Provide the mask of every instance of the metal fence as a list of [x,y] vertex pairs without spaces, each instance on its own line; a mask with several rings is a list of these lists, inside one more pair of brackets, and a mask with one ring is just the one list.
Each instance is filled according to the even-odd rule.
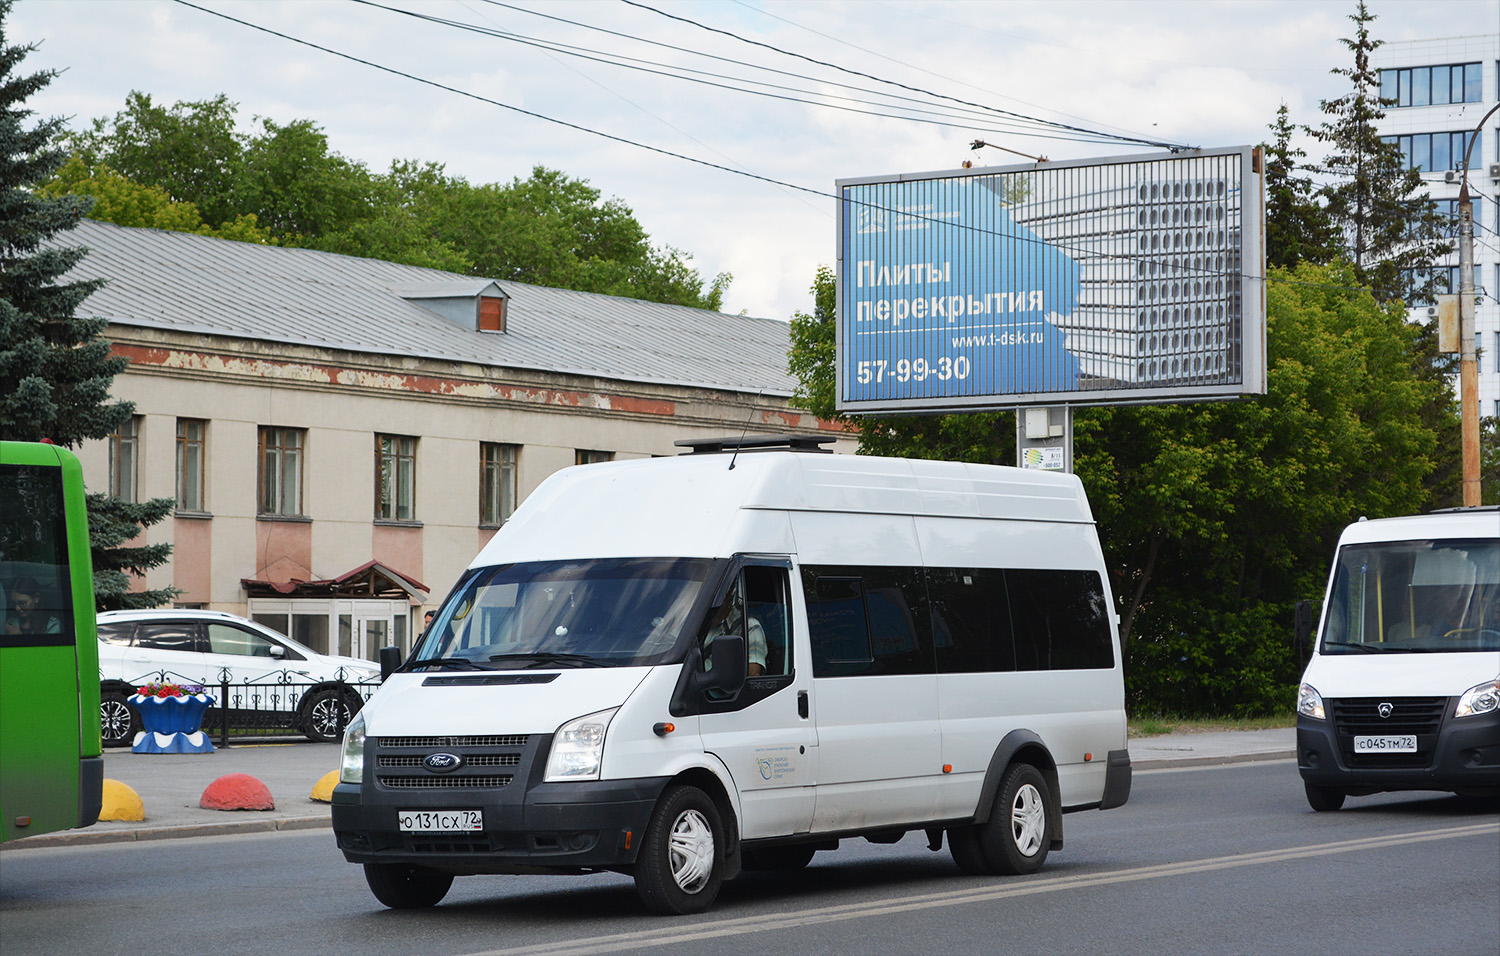
[[[235,680],[227,669],[220,672],[218,684],[202,684],[203,690],[216,698],[206,712],[202,724],[202,731],[216,737],[219,746],[227,746],[231,737],[239,739],[299,735],[330,741],[340,739],[349,722],[380,686],[379,680],[347,681],[341,668],[334,681],[310,681],[296,672],[284,671],[254,680]],[[199,686],[199,681],[168,670],[159,670],[138,677],[131,683],[140,688],[152,682],[172,682]]]

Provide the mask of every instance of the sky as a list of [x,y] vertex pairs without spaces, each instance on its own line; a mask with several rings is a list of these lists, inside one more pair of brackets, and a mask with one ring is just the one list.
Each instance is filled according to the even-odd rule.
[[[396,159],[438,163],[473,183],[508,182],[541,165],[580,179],[629,206],[655,243],[682,250],[705,278],[732,273],[724,310],[780,319],[811,310],[810,289],[818,266],[836,264],[835,180],[911,172],[1091,157],[1165,154],[1159,144],[1211,147],[1261,143],[1282,102],[1294,123],[1317,124],[1320,100],[1340,96],[1345,80],[1329,72],[1351,61],[1339,38],[1350,35],[1353,0],[1090,0],[929,2],[925,0],[639,0],[377,0],[191,0],[18,0],[6,24],[5,43],[39,43],[22,70],[56,69],[61,75],[27,104],[41,116],[64,116],[73,129],[118,112],[133,89],[165,104],[228,95],[248,133],[255,117],[312,120],[325,130],[332,150],[380,172]],[[1375,37],[1390,41],[1500,32],[1500,0],[1369,0]],[[892,95],[919,100],[925,123],[897,113]],[[408,16],[408,12],[479,27],[483,32]],[[712,86],[664,74],[693,69]],[[1039,125],[1034,119],[1065,124],[1086,134]],[[277,37],[213,13],[276,30]],[[653,71],[620,67],[620,57]]]

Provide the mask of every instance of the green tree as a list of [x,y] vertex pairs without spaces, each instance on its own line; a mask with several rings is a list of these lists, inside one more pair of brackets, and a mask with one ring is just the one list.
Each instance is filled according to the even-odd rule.
[[[57,76],[53,70],[22,76],[15,71],[34,47],[7,44],[4,26],[12,4],[0,0],[0,439],[31,441],[46,439],[67,447],[107,436],[134,414],[131,403],[109,400],[110,383],[127,362],[111,355],[109,343],[102,338],[105,320],[75,315],[82,302],[102,284],[96,280],[65,282],[60,279],[87,254],[84,248],[60,245],[56,240],[90,210],[88,197],[43,195],[36,188],[61,166],[66,154],[54,145],[63,122],[56,117],[27,126],[32,114],[23,103]],[[126,571],[141,573],[166,561],[170,545],[122,546],[170,512],[172,498],[137,504],[94,493],[87,496],[97,604],[101,608],[154,606],[172,598],[173,589],[130,593]]]
[[43,195],[54,197],[89,197],[93,203],[87,215],[91,218],[124,226],[150,228],[191,233],[247,242],[273,243],[269,231],[259,226],[254,215],[244,215],[215,229],[204,222],[196,206],[190,202],[172,200],[163,188],[139,184],[102,165],[89,170],[75,153],[39,191]]
[[1349,79],[1351,89],[1341,97],[1320,102],[1325,121],[1308,131],[1330,148],[1321,170],[1331,178],[1319,191],[1325,210],[1342,235],[1343,245],[1359,283],[1373,289],[1378,297],[1414,302],[1427,299],[1437,290],[1433,263],[1451,251],[1451,242],[1444,236],[1445,224],[1422,181],[1420,169],[1408,165],[1396,143],[1384,140],[1375,126],[1382,116],[1378,71],[1371,66],[1370,56],[1382,43],[1371,36],[1369,26],[1376,18],[1361,0],[1349,19],[1355,24],[1354,36],[1341,41],[1353,55],[1353,65],[1331,71]]
[[1271,126],[1275,142],[1265,145],[1266,255],[1268,265],[1290,268],[1303,261],[1325,265],[1340,253],[1339,235],[1323,207],[1317,203],[1311,178],[1302,174],[1306,153],[1289,142],[1296,129],[1289,118],[1287,105],[1283,103],[1278,109],[1276,121]]

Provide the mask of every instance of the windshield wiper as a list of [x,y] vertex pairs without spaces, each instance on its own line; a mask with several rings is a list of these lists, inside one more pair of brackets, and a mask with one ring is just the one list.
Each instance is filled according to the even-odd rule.
[[1383,646],[1379,644],[1359,642],[1350,642],[1324,641],[1324,647],[1350,648],[1364,652],[1381,652],[1385,650]]
[[462,669],[479,670],[494,670],[495,668],[468,658],[456,657],[439,657],[415,661],[409,666],[413,670],[420,667],[437,666],[449,666]]
[[534,652],[530,653],[513,653],[493,655],[488,659],[493,662],[512,660],[529,661],[531,667],[558,665],[568,665],[581,667],[596,666],[618,666],[615,662],[586,655],[554,652]]

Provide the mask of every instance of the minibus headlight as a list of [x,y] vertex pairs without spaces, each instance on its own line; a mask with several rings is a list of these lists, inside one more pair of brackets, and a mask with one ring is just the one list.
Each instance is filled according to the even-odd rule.
[[612,708],[575,719],[560,726],[554,735],[545,773],[545,782],[592,780],[599,779],[606,733],[609,725],[618,708]]
[[1325,719],[1326,715],[1323,701],[1318,691],[1309,684],[1304,683],[1300,685],[1296,709],[1298,714],[1314,719]]
[[1500,708],[1500,676],[1494,680],[1485,682],[1470,688],[1461,695],[1455,709],[1454,717],[1474,716],[1493,712]]
[[362,783],[366,737],[364,714],[359,712],[346,729],[342,744],[340,767],[340,783]]

